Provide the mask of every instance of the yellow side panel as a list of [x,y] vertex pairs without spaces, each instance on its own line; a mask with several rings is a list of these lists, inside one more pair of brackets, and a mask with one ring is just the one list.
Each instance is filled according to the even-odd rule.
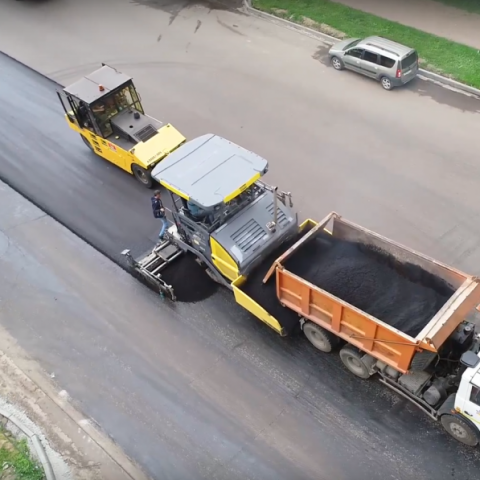
[[238,267],[233,259],[223,247],[212,237],[210,237],[210,244],[212,252],[212,260],[217,269],[227,278],[232,281],[238,278],[239,274],[238,271]]
[[261,177],[261,173],[257,173],[247,182],[245,183],[239,188],[224,198],[224,202],[227,203],[238,196],[239,195],[245,190],[249,187]]
[[250,297],[243,292],[240,287],[245,283],[247,277],[241,276],[232,282],[232,285],[236,302],[256,317],[262,321],[278,333],[284,337],[285,333],[279,322]]
[[147,168],[173,151],[186,141],[186,139],[176,128],[169,124],[167,124],[160,128],[155,136],[146,142],[140,142],[134,147],[133,152],[137,160],[137,163],[144,168]]
[[113,142],[116,140],[110,141],[98,136],[87,128],[80,128],[76,122],[71,122],[66,114],[65,117],[71,129],[80,134],[86,139],[88,140],[94,151],[99,156],[129,173],[132,173],[131,168],[131,164],[135,162],[133,155],[130,152],[123,149]]
[[113,142],[116,140],[110,141],[96,135],[88,129],[83,129],[81,133],[90,143],[93,147],[96,154],[113,164],[129,173],[132,173],[131,164],[134,163],[134,157],[130,152],[125,150]]
[[302,232],[306,227],[311,226],[312,228],[318,224],[319,223],[311,219],[306,219],[300,224],[299,228],[299,232]]
[[[306,227],[311,226],[312,229],[314,227],[319,224],[318,223],[317,221],[311,219],[307,219],[299,225],[299,232],[302,232]],[[332,235],[332,233],[329,229],[325,228],[324,227],[324,231],[329,234]]]
[[189,196],[188,196],[184,193],[163,180],[160,180],[160,184],[166,188],[168,190],[182,198],[188,201],[189,200]]

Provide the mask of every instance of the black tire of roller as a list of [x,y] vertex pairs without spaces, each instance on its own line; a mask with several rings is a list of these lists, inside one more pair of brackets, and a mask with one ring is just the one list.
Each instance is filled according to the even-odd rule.
[[132,164],[131,168],[134,176],[139,182],[147,188],[149,189],[153,188],[154,182],[154,181],[151,175],[151,172],[135,164]]
[[91,151],[94,152],[94,150],[92,146],[88,140],[81,134],[80,135],[82,140]]
[[478,445],[479,441],[479,438],[477,434],[469,424],[460,417],[456,415],[447,415],[442,416],[440,420],[445,430],[454,438],[458,441],[468,446],[474,447]]
[[324,353],[330,353],[337,347],[339,342],[337,337],[330,332],[312,322],[308,321],[303,325],[302,329],[304,334],[311,344],[316,348]]
[[371,376],[369,369],[362,360],[363,354],[353,347],[349,346],[345,346],[339,352],[342,362],[347,369],[356,376],[365,380],[369,379]]

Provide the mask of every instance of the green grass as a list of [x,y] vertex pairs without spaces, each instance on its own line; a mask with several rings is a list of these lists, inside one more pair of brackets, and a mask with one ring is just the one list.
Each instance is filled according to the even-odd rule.
[[459,9],[467,11],[467,12],[480,14],[480,0],[433,0],[439,3]]
[[[0,478],[12,478],[16,480],[44,480],[44,474],[42,469],[31,457],[25,440],[17,441],[5,435],[0,430],[0,437],[2,440],[2,445],[0,448]],[[4,469],[7,465],[11,468]]]
[[[311,27],[335,36],[342,32],[348,37],[364,37],[372,35],[382,36],[414,48],[418,51],[422,68],[451,77],[463,83],[480,88],[480,53],[476,49],[391,21],[327,0],[253,0],[253,6],[258,9]],[[306,18],[314,21],[304,20]]]

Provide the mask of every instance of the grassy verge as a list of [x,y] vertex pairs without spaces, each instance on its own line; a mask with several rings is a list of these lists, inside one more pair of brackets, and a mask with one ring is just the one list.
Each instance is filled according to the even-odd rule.
[[25,440],[17,441],[7,432],[0,430],[0,478],[7,480],[44,480],[44,475],[43,471],[31,457]]
[[385,37],[417,49],[419,55],[422,68],[444,75],[469,85],[480,88],[480,53],[476,49],[391,21],[327,0],[252,0],[253,6],[258,9],[309,27],[339,38],[352,37],[363,37],[374,35]]

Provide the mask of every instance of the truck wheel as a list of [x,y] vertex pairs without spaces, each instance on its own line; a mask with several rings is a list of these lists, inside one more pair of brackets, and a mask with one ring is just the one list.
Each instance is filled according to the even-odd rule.
[[338,344],[338,339],[335,335],[314,323],[310,322],[306,322],[303,326],[303,331],[306,337],[313,346],[319,350],[325,353],[330,353]]
[[369,368],[365,364],[362,359],[364,354],[349,346],[345,346],[339,352],[342,362],[349,371],[355,375],[363,379],[369,379],[371,375]]
[[133,174],[138,181],[143,184],[146,188],[151,189],[153,186],[153,180],[149,171],[139,166],[139,165],[134,164],[131,166]]
[[472,446],[473,447],[477,445],[479,441],[478,437],[475,431],[468,424],[468,423],[458,416],[452,415],[443,415],[440,420],[445,430],[454,438],[458,441],[468,446]]
[[80,135],[82,140],[91,151],[94,152],[94,150],[92,146],[88,140],[81,134]]

